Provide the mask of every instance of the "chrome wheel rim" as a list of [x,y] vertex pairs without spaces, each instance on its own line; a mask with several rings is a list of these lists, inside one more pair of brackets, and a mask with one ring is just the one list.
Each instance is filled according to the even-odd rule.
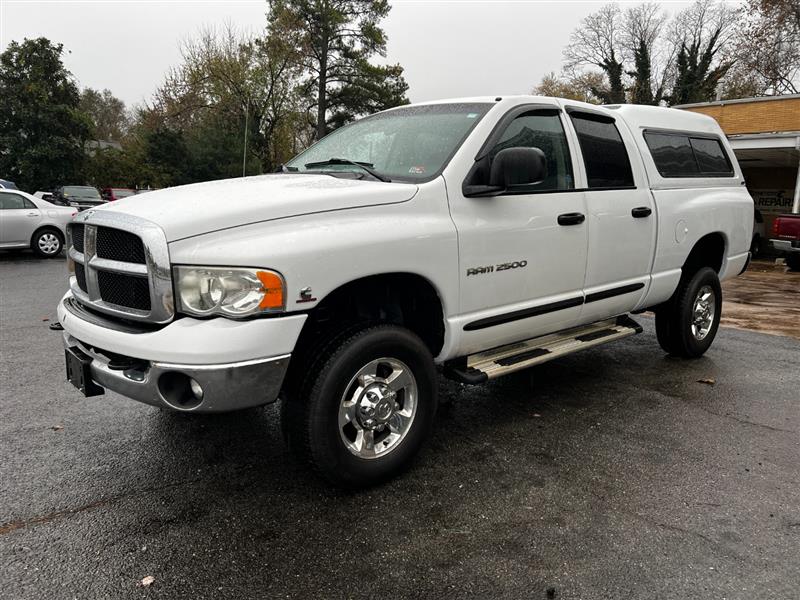
[[57,236],[52,233],[44,233],[43,235],[39,236],[37,244],[40,251],[46,254],[54,254],[58,252],[60,248],[60,242]]
[[406,437],[411,428],[417,411],[418,389],[414,375],[406,364],[396,358],[380,358],[370,362],[360,369],[347,385],[340,401],[338,416],[338,426],[341,439],[350,453],[362,459],[374,459],[384,457],[396,449]]
[[693,304],[692,323],[691,328],[693,336],[699,341],[705,339],[709,333],[713,324],[716,308],[716,301],[714,292],[711,287],[706,285],[700,289],[695,299]]

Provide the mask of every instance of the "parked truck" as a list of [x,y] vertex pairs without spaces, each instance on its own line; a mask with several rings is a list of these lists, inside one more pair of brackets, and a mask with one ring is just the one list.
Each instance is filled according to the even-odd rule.
[[88,396],[110,390],[157,407],[186,412],[227,412],[281,400],[283,421],[289,445],[329,481],[342,486],[367,486],[395,475],[410,463],[430,432],[437,406],[437,371],[466,384],[479,384],[568,354],[642,332],[630,313],[654,310],[657,340],[670,355],[695,359],[708,350],[718,329],[722,299],[719,281],[739,275],[748,265],[755,208],[728,142],[713,118],[690,112],[646,106],[596,106],[564,99],[525,96],[450,100],[401,107],[377,114],[335,131],[283,166],[283,173],[176,187],[79,213],[69,231],[70,288],[57,308],[64,331],[68,379]]
[[772,247],[784,256],[786,264],[790,270],[796,271],[800,271],[800,214],[784,214],[775,218],[773,222],[773,239],[770,240]]

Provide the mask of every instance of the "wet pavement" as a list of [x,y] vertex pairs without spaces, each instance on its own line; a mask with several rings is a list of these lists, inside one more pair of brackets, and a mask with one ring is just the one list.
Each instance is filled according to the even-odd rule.
[[740,276],[723,283],[723,304],[722,325],[800,338],[800,272],[789,271],[783,264],[776,264],[774,260],[753,260],[747,271]]
[[[0,482],[0,598],[393,598],[799,598],[800,587],[800,340],[723,327],[708,355],[697,361],[672,360],[659,351],[649,317],[639,316],[646,333],[473,388],[441,380],[442,405],[433,438],[410,473],[380,488],[350,495],[327,488],[284,452],[275,406],[219,416],[177,416],[109,394],[86,400],[64,382],[60,336],[46,328],[66,283],[63,260],[39,261],[26,254],[0,255]],[[138,584],[147,576],[155,578],[148,588]]]

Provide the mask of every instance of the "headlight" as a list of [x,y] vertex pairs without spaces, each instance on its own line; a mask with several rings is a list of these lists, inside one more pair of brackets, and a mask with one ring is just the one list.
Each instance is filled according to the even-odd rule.
[[274,271],[258,269],[240,268],[176,266],[173,271],[178,301],[178,311],[187,314],[201,316],[220,315],[234,317],[240,317],[266,313],[278,312],[284,310],[284,284],[282,276]]

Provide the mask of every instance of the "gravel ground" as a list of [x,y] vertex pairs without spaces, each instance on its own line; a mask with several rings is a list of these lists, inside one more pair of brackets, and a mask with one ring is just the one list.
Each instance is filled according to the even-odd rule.
[[[646,333],[473,388],[441,381],[442,406],[433,438],[409,474],[377,489],[352,495],[328,489],[285,454],[274,406],[221,416],[185,416],[164,412],[110,394],[85,400],[64,381],[61,341],[46,325],[66,284],[64,260],[40,261],[27,254],[0,255],[0,456],[0,597],[16,600],[50,598],[515,598],[800,598],[800,342],[795,339],[726,328],[703,359],[688,362],[666,358],[656,344],[651,319],[640,315]],[[137,584],[147,575],[155,579],[148,588]]]

